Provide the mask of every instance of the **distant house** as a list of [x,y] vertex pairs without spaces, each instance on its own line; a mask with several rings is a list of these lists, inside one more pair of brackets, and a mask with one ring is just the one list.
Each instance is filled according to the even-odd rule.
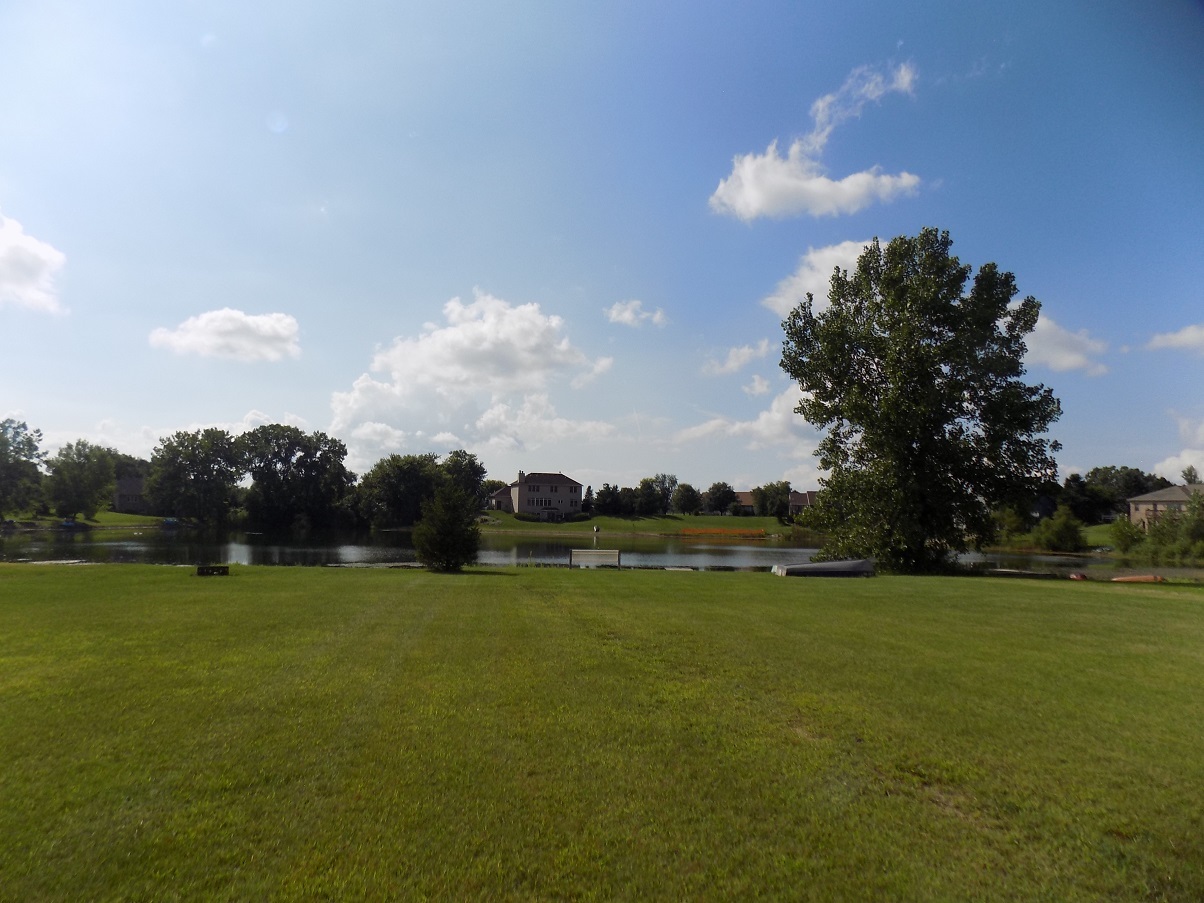
[[1128,499],[1129,518],[1132,523],[1146,530],[1160,517],[1169,512],[1183,512],[1186,508],[1188,500],[1193,494],[1204,493],[1204,483],[1169,487]]
[[817,490],[802,491],[792,490],[790,494],[789,507],[789,512],[792,517],[800,514],[806,509],[814,505],[818,494]]
[[736,491],[736,501],[731,508],[731,512],[739,514],[743,516],[751,516],[755,514],[756,509],[754,496],[751,491]]
[[149,512],[149,506],[145,496],[145,479],[140,476],[117,477],[113,499],[113,510],[122,513],[144,514]]
[[582,484],[561,473],[525,473],[520,470],[517,481],[495,492],[490,498],[490,508],[516,514],[534,514],[542,520],[559,521],[581,512],[582,498]]

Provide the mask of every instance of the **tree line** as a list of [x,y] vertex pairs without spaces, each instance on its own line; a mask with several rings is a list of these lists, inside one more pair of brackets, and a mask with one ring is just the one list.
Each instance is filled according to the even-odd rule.
[[[319,431],[308,433],[292,425],[268,424],[237,436],[221,428],[179,431],[160,439],[148,461],[80,439],[50,457],[40,450],[42,433],[14,420],[0,423],[0,513],[39,509],[64,518],[88,518],[110,506],[119,479],[140,477],[147,506],[154,513],[216,527],[241,526],[272,532],[315,528],[412,527],[422,522],[424,510],[444,485],[456,489],[475,513],[485,506],[491,493],[510,484],[486,477],[486,468],[473,454],[461,449],[446,454],[392,454],[380,460],[360,479],[345,466],[346,448],[341,441]],[[604,483],[596,494],[588,487],[581,506],[584,513],[622,517],[745,513],[735,490],[727,482],[716,482],[703,492],[671,474],[659,473],[630,488]],[[752,489],[754,513],[786,519],[789,515],[790,482],[780,480]]]
[[485,467],[469,452],[459,449],[441,457],[435,454],[389,455],[360,479],[345,466],[346,448],[343,442],[320,431],[309,433],[291,425],[269,424],[236,436],[220,428],[177,432],[162,438],[147,461],[80,439],[49,456],[40,449],[42,433],[10,418],[0,423],[0,513],[35,510],[66,518],[91,518],[111,505],[120,478],[141,477],[146,505],[158,515],[179,518],[214,527],[243,526],[269,531],[366,526],[413,526],[421,520],[424,506],[444,487],[461,494],[474,513],[485,503]]

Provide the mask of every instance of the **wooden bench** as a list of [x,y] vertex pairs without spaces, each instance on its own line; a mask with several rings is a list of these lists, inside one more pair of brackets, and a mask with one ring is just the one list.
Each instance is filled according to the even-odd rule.
[[196,576],[229,576],[229,565],[203,565],[197,567]]
[[602,566],[621,567],[621,552],[617,549],[606,550],[592,549],[570,549],[570,567],[585,567],[589,566],[596,567]]

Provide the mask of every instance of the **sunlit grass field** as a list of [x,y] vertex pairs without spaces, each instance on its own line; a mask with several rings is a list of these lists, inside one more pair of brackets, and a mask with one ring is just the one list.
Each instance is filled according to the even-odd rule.
[[1204,589],[1193,587],[952,578],[784,579],[753,573],[480,569],[456,577],[409,570],[234,568],[230,578],[197,578],[190,568],[0,565],[0,899],[258,898],[1000,900],[1204,900]]

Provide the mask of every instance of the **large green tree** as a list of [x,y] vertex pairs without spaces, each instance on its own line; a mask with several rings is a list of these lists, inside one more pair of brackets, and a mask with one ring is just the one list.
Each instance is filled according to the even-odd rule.
[[55,456],[45,461],[49,474],[46,483],[47,499],[58,516],[70,519],[81,513],[87,519],[93,519],[98,511],[107,508],[112,499],[115,487],[115,473],[112,453],[109,449],[94,445],[81,438],[78,442],[65,444]]
[[341,441],[318,431],[308,434],[293,425],[266,424],[244,434],[238,440],[252,483],[246,498],[248,517],[252,524],[266,530],[325,528],[342,524],[350,515],[348,504],[355,477],[345,466],[346,448]]
[[445,476],[439,466],[438,455],[431,453],[425,454],[391,455],[378,461],[361,480],[357,488],[357,501],[361,518],[374,527],[411,527],[421,519],[423,503],[432,498]]
[[40,429],[30,430],[26,423],[9,418],[0,422],[0,515],[25,509],[35,501],[40,491],[41,474],[39,467],[45,456],[40,447],[42,436]]
[[730,484],[721,481],[712,484],[704,494],[704,510],[717,513],[726,513],[737,500],[737,493]]
[[941,567],[953,554],[986,541],[992,533],[991,510],[1030,494],[1056,476],[1056,446],[1041,435],[1061,415],[1060,404],[1049,388],[1024,382],[1025,337],[1036,327],[1041,305],[1031,295],[1018,302],[1014,276],[989,263],[979,269],[966,292],[972,269],[952,255],[949,233],[925,228],[918,236],[894,238],[884,249],[876,239],[864,250],[853,273],[837,270],[831,280],[827,308],[817,311],[811,295],[784,320],[785,341],[781,366],[803,389],[797,412],[826,432],[816,451],[825,477],[807,520],[830,537],[824,555],[833,558],[873,556],[889,570],[922,571]]
[[153,511],[159,515],[189,518],[206,524],[219,525],[226,522],[236,495],[238,484],[244,473],[242,451],[236,439],[224,430],[215,427],[191,432],[180,431],[161,439],[152,454],[146,488],[146,493]]
[[695,487],[688,483],[680,483],[675,489],[672,495],[671,509],[682,514],[691,515],[697,514],[702,509],[703,503],[702,495]]
[[783,520],[789,516],[791,486],[789,481],[779,481],[765,484],[754,488],[752,492],[756,515],[764,517],[775,517]]
[[474,455],[461,448],[447,454],[439,465],[446,479],[459,488],[472,499],[478,510],[486,505],[487,498],[484,486],[485,482],[486,468]]

